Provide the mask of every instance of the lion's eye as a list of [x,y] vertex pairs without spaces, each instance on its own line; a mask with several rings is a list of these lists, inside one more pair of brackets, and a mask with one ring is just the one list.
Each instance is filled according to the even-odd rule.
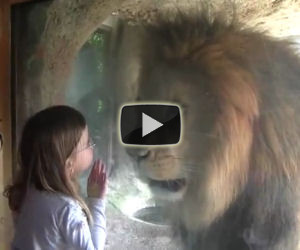
[[173,103],[178,104],[181,108],[183,110],[187,110],[189,106],[187,103],[183,103],[182,101],[174,100]]
[[179,104],[181,108],[181,112],[186,116],[188,115],[189,111],[189,105],[185,104]]
[[188,110],[189,105],[185,104],[183,104],[181,103],[180,105],[182,109],[186,110],[187,108]]

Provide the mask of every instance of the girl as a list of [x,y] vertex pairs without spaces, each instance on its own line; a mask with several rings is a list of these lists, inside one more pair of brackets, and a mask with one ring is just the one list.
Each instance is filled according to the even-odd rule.
[[73,108],[66,106],[54,106],[39,112],[29,119],[25,125],[20,142],[19,155],[20,172],[14,184],[6,189],[6,194],[9,200],[10,209],[17,214],[15,235],[12,244],[12,249],[21,250],[49,249],[53,250],[82,249],[87,250],[104,249],[106,233],[105,204],[104,200],[107,184],[105,168],[104,164],[98,160],[94,163],[93,168],[89,176],[87,188],[88,197],[86,204],[79,194],[78,186],[75,181],[77,176],[91,165],[93,157],[93,145],[89,139],[86,122],[82,114]]

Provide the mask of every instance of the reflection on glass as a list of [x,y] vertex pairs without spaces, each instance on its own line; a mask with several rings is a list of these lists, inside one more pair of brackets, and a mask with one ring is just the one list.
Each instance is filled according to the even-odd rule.
[[[160,210],[157,206],[149,187],[138,178],[135,165],[125,150],[119,143],[117,127],[119,105],[125,101],[133,100],[124,89],[126,82],[123,86],[117,85],[116,71],[111,73],[111,67],[119,68],[120,62],[111,54],[116,53],[123,54],[124,50],[120,48],[120,44],[116,39],[116,35],[119,31],[118,22],[112,18],[90,36],[79,52],[74,63],[71,75],[65,84],[64,103],[73,106],[82,112],[86,118],[89,128],[90,135],[96,145],[94,148],[95,158],[102,158],[108,167],[109,181],[107,217],[108,233],[106,249],[141,249],[146,246],[150,249],[157,249],[162,246],[166,249],[176,249],[171,243],[171,232]],[[23,122],[32,111],[28,103],[39,98],[37,88],[31,81],[40,71],[41,64],[33,54],[38,43],[44,27],[48,8],[52,1],[45,1],[40,3],[16,5],[13,10],[13,50],[13,70],[14,74],[13,83],[15,96],[16,118],[14,122],[15,141],[17,145]],[[80,177],[81,194],[85,196],[87,178],[89,170]],[[136,67],[136,62],[132,62],[127,67]],[[121,55],[122,63],[128,60]],[[132,54],[129,50],[125,52]],[[123,67],[124,73],[127,69]],[[39,106],[34,108],[38,110]]]
[[[88,122],[91,136],[96,144],[95,156],[103,159],[107,164],[110,178],[108,196],[108,249],[182,249],[171,230],[181,234],[184,244],[190,249],[224,249],[228,250],[261,249],[294,249],[293,233],[299,226],[295,221],[298,207],[299,129],[299,73],[300,63],[287,43],[271,39],[260,34],[243,31],[235,33],[223,27],[224,23],[211,27],[209,21],[199,26],[183,15],[176,29],[172,25],[157,30],[149,29],[146,35],[135,26],[131,26],[111,17],[105,26],[101,26],[87,40],[78,54],[69,80],[65,84],[64,102],[82,111]],[[182,108],[183,129],[181,143],[166,147],[131,147],[120,144],[119,123],[120,106],[136,102],[174,103]],[[28,113],[27,101],[36,98],[35,87],[31,85],[30,78],[39,70],[40,64],[31,56],[42,32],[47,8],[50,3],[46,2],[15,9],[13,16],[13,45],[16,105],[15,133],[19,135],[23,112]],[[89,173],[85,173],[80,180],[82,194],[86,196],[86,180]],[[35,17],[42,21],[37,24]]]

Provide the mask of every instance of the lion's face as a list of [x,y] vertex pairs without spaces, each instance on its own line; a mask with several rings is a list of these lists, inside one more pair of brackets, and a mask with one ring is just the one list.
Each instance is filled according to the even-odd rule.
[[[175,146],[165,147],[156,147],[128,150],[135,160],[140,178],[148,183],[154,194],[158,199],[176,202],[179,213],[184,225],[191,230],[197,230],[202,227],[207,227],[217,218],[222,215],[229,206],[236,198],[245,185],[248,172],[249,157],[252,140],[252,121],[257,111],[257,104],[251,77],[245,72],[237,67],[232,69],[230,63],[227,70],[220,66],[220,71],[212,71],[211,75],[203,74],[196,66],[169,65],[158,63],[153,67],[149,67],[141,73],[137,100],[142,102],[173,103],[182,106],[182,121],[183,125],[181,143]],[[210,62],[218,67],[219,57]],[[208,62],[203,61],[203,65],[209,65]],[[206,60],[213,60],[209,56]],[[207,72],[210,68],[203,68]]]
[[205,82],[206,79],[195,78],[190,69],[177,70],[164,65],[158,64],[154,69],[147,73],[145,80],[140,82],[137,100],[144,102],[167,103],[178,104],[181,108],[183,125],[180,144],[174,146],[164,147],[154,147],[131,150],[128,151],[137,158],[138,166],[138,170],[141,178],[148,183],[154,194],[161,199],[174,200],[179,200],[183,198],[192,176],[196,175],[200,176],[205,174],[205,166],[204,168],[205,156],[209,145],[215,136],[212,131],[216,113],[217,112],[214,98],[204,84],[198,84],[200,81]]

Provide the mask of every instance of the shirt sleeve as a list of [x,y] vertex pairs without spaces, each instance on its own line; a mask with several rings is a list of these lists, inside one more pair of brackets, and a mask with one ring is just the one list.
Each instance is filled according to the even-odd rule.
[[104,201],[100,199],[92,199],[94,200],[89,200],[89,204],[93,218],[94,222],[90,227],[84,214],[80,206],[69,204],[63,208],[59,216],[59,225],[61,233],[65,243],[68,247],[72,247],[72,249],[81,250],[103,250],[104,248],[106,236],[106,222],[104,213],[105,207]]
[[87,198],[87,202],[93,218],[93,223],[90,227],[91,235],[94,243],[97,248],[95,249],[104,249],[106,236],[106,226],[105,205],[105,200],[97,198]]

